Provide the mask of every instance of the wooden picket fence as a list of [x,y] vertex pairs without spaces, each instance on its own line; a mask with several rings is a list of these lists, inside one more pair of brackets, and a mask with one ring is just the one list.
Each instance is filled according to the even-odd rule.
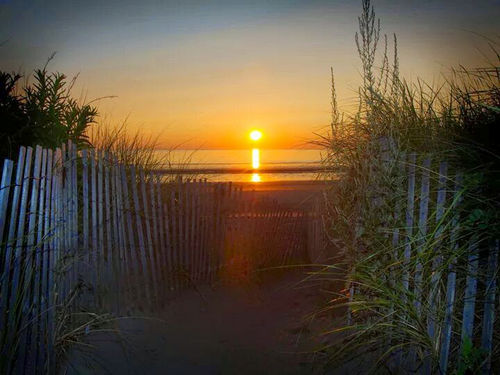
[[[461,362],[466,345],[471,344],[482,357],[481,370],[483,374],[490,374],[494,347],[498,345],[498,337],[494,338],[495,320],[499,307],[496,289],[499,269],[499,240],[480,238],[465,231],[460,227],[463,202],[464,185],[462,172],[450,173],[448,163],[444,161],[432,163],[430,156],[418,156],[413,153],[396,162],[406,184],[405,205],[397,204],[394,208],[393,221],[400,224],[384,233],[390,233],[394,254],[394,258],[389,279],[393,284],[401,286],[403,298],[411,301],[419,320],[415,321],[403,311],[396,312],[406,316],[398,316],[399,322],[420,329],[425,326],[427,340],[431,343],[433,354],[417,345],[404,345],[387,359],[387,365],[395,373],[447,374]],[[363,324],[365,317],[358,316],[349,309],[348,314],[348,325],[355,323]],[[360,287],[354,279],[350,287],[349,300],[354,301]],[[435,255],[423,254],[424,248],[431,246],[435,249]],[[396,310],[393,305],[387,312],[388,317],[393,316]],[[403,343],[393,338],[389,345],[396,346]],[[446,258],[442,250],[456,255]]]
[[225,276],[237,277],[260,268],[281,266],[305,258],[307,242],[307,213],[281,208],[278,204],[262,205],[242,189],[230,183],[209,183],[204,180],[167,182],[162,175],[118,163],[112,155],[92,150],[79,150],[69,143],[55,150],[22,147],[17,162],[5,160],[0,184],[0,373],[54,373],[57,367],[56,350],[62,316],[65,322],[82,323],[76,318],[80,312],[109,312],[119,315],[140,311],[153,312],[163,307],[166,301],[185,288]]

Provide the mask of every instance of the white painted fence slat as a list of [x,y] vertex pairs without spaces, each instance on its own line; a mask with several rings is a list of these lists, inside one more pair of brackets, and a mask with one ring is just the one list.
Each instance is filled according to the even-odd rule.
[[[117,161],[112,155],[108,155],[109,173],[111,196],[111,202],[112,206],[110,219],[112,230],[112,240],[110,248],[112,268],[113,270],[113,281],[115,284],[115,293],[116,300],[115,311],[118,316],[120,315],[122,310],[121,308],[125,301],[123,298],[123,293],[128,288],[122,288],[122,267],[124,264],[125,260],[122,255],[122,252],[126,251],[123,239],[122,231],[121,208],[121,192],[119,192],[119,183],[117,173]],[[126,280],[124,284],[126,285]]]
[[410,279],[409,268],[413,238],[414,218],[414,210],[415,186],[416,153],[409,154],[408,165],[408,191],[407,196],[406,219],[406,232],[404,256],[404,260],[405,270],[402,282],[404,290],[409,290],[409,283]]
[[[430,288],[428,300],[429,309],[427,319],[427,333],[434,347],[437,349],[436,340],[436,333],[437,301],[439,298],[440,292],[439,288],[441,276],[441,272],[440,269],[442,261],[442,256],[439,255],[434,257],[432,265]],[[441,222],[443,218],[446,195],[446,185],[448,164],[445,162],[441,162],[439,166],[439,176],[437,197],[436,204],[436,222],[437,228],[434,236],[435,240],[436,252],[438,255],[440,251],[439,247],[441,243],[440,239],[443,233],[443,229],[444,223]],[[433,364],[429,355],[425,360],[423,372],[426,374],[431,374]]]
[[[72,286],[71,286],[73,293],[76,293],[75,287],[77,287],[78,277],[80,270],[80,245],[79,241],[80,237],[79,228],[79,201],[78,186],[77,171],[79,166],[78,163],[78,156],[76,144],[71,144],[70,150],[71,164],[71,205],[72,213],[71,240],[72,262],[71,272],[72,276],[71,278]],[[72,308],[74,313],[76,307],[76,303],[72,303]],[[75,298],[80,296],[78,294],[74,294]],[[80,303],[80,299],[76,302]]]
[[138,245],[138,255],[136,259],[139,263],[139,266],[141,270],[141,278],[149,306],[150,308],[153,304],[152,297],[152,292],[150,283],[148,281],[148,275],[146,253],[146,247],[144,238],[143,225],[141,214],[141,210],[138,193],[138,180],[135,167],[133,164],[130,168],[131,176],[130,176],[135,216],[135,232],[137,233]]
[[462,319],[461,344],[462,349],[466,340],[472,340],[473,336],[474,319],[478,277],[479,257],[478,251],[479,249],[479,245],[476,238],[472,238],[468,250],[468,262],[466,282],[464,297],[464,303]]
[[19,360],[23,362],[22,366],[23,372],[32,372],[33,368],[27,368],[28,363],[32,364],[33,361],[29,357],[30,351],[26,349],[31,348],[31,336],[33,325],[29,323],[32,319],[33,307],[33,299],[35,295],[32,285],[33,277],[37,272],[33,270],[36,247],[36,224],[38,220],[38,204],[40,180],[42,156],[42,147],[36,146],[35,153],[32,182],[30,187],[31,191],[31,196],[29,200],[28,223],[28,228],[26,246],[22,256],[25,259],[19,259],[23,264],[23,269],[20,277],[22,278],[20,287],[25,291],[22,296],[22,314],[21,325],[27,328],[21,331]]
[[52,150],[47,150],[46,172],[45,185],[45,200],[43,216],[43,229],[42,233],[40,277],[41,278],[40,303],[40,332],[39,336],[40,340],[39,357],[40,358],[37,362],[37,367],[47,370],[48,361],[51,355],[48,351],[49,345],[47,341],[48,337],[47,333],[49,325],[49,320],[50,316],[49,311],[51,307],[49,304],[49,295],[53,293],[48,286],[48,276],[50,272],[49,257],[52,249],[51,245],[53,235],[50,218],[53,210],[52,197],[52,183],[53,155]]
[[138,266],[135,260],[135,255],[137,251],[135,245],[132,218],[132,214],[130,204],[130,198],[128,188],[129,186],[126,167],[120,163],[118,172],[119,178],[118,186],[119,186],[118,192],[122,201],[122,226],[123,238],[125,245],[124,250],[124,257],[125,265],[124,270],[125,276],[130,280],[129,284],[128,297],[129,301],[134,301],[135,296],[137,295],[138,270]]
[[[442,327],[439,360],[439,368],[442,374],[446,374],[448,365],[452,332],[453,314],[455,300],[456,286],[456,270],[455,268],[457,259],[455,257],[450,264],[448,270],[445,304],[445,314]],[[459,245],[458,240],[458,234],[460,229],[459,224],[459,217],[458,213],[455,213],[452,219],[450,239],[450,246],[453,252],[457,250]],[[459,207],[461,200],[461,193],[463,182],[461,173],[457,173],[455,177],[455,182],[453,203],[455,208]]]
[[[422,299],[422,291],[423,267],[421,256],[427,239],[427,223],[429,199],[430,181],[430,173],[431,161],[429,157],[425,157],[421,166],[421,186],[419,198],[420,202],[419,207],[418,231],[416,245],[416,251],[417,255],[414,273],[414,305],[417,315],[421,315]],[[417,348],[413,345],[409,354],[409,364],[412,370],[417,364]]]
[[157,305],[159,301],[158,286],[159,288],[156,264],[155,260],[153,238],[151,228],[151,222],[150,203],[146,191],[146,186],[145,175],[142,167],[139,172],[139,180],[142,198],[142,217],[144,221],[144,227],[146,235],[145,242],[145,259],[147,262],[147,276],[150,280],[151,288],[151,293],[154,299],[153,305]]
[[91,260],[89,250],[89,188],[88,154],[88,150],[84,149],[81,154],[82,164],[82,237],[84,261],[89,265]]
[[491,359],[493,347],[494,319],[495,321],[495,307],[498,271],[499,240],[495,240],[495,243],[491,245],[488,260],[488,268],[485,283],[486,288],[485,293],[484,310],[482,322],[481,348],[484,350],[487,356],[486,360],[481,369],[482,373],[486,375],[491,373]]
[[175,187],[170,194],[170,200],[169,213],[171,214],[166,216],[171,218],[172,232],[172,258],[171,256],[172,264],[172,278],[173,288],[178,291],[179,287],[179,276],[178,278],[180,264],[179,260],[180,258],[179,249],[178,242],[179,244],[179,239],[178,224],[181,220],[178,220],[180,216],[178,207],[176,204]]
[[[96,154],[97,160],[97,229],[97,246],[95,250],[95,256],[99,261],[97,264],[97,278],[95,287],[98,288],[106,284],[107,264],[105,249],[104,232],[105,227],[104,216],[104,200],[103,187],[104,183],[103,172],[103,153],[99,150]],[[98,300],[99,308],[103,302],[99,297]],[[97,296],[101,297],[101,293]]]
[[[417,255],[420,256],[423,250],[427,234],[427,222],[429,201],[430,179],[430,173],[431,161],[429,157],[426,157],[422,163],[421,170],[421,184],[419,212],[418,230]],[[418,314],[421,310],[422,300],[422,289],[423,265],[421,259],[417,259],[414,281],[415,307]]]
[[169,244],[165,237],[168,236],[168,228],[166,222],[167,221],[163,198],[161,181],[159,181],[159,176],[155,176],[155,179],[153,183],[156,194],[156,203],[157,221],[158,241],[157,246],[159,246],[159,255],[162,278],[163,298],[166,298],[169,288],[168,282],[169,278],[168,260]]
[[[97,275],[100,263],[98,260],[98,225],[99,227],[98,218],[97,187],[97,177],[96,154],[94,150],[91,150],[90,155],[91,184],[91,197],[90,201],[91,223],[91,247],[89,250],[91,259],[90,264],[94,266],[90,268],[91,278],[91,288],[95,290],[98,278]],[[94,297],[93,303],[97,306],[97,298]]]
[[3,269],[4,253],[4,246],[3,242],[7,216],[7,210],[11,188],[12,174],[14,162],[5,158],[2,173],[2,177],[0,183],[0,257],[1,255],[0,264],[1,269]]
[[13,344],[15,337],[12,335],[16,334],[21,322],[17,318],[19,315],[19,308],[22,308],[22,295],[21,291],[22,285],[21,273],[23,265],[23,251],[25,239],[25,228],[28,205],[29,188],[31,181],[32,148],[28,146],[26,154],[26,160],[24,165],[24,169],[22,185],[21,200],[19,210],[19,215],[15,240],[15,246],[13,254],[12,263],[13,273],[11,285],[11,291],[16,292],[11,294],[10,305],[8,317],[8,325],[13,328],[11,332],[9,342]]
[[55,312],[54,305],[58,302],[58,298],[56,289],[55,276],[60,245],[59,228],[60,219],[59,212],[61,208],[60,201],[61,191],[60,176],[62,172],[61,150],[58,147],[53,154],[53,161],[51,192],[51,200],[50,227],[52,232],[52,236],[50,242],[50,250],[47,254],[47,300],[47,351],[48,355],[47,366],[47,373],[55,371],[55,348],[54,344],[55,338]]

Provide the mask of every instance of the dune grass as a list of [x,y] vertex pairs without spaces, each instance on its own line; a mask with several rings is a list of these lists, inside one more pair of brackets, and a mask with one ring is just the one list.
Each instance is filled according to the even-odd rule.
[[[185,171],[191,161],[191,159],[196,150],[186,152],[180,160],[173,157],[174,152],[181,146],[166,148],[162,145],[161,139],[164,134],[146,135],[139,130],[131,131],[126,120],[118,124],[112,124],[104,120],[88,128],[88,135],[89,143],[93,149],[99,152],[111,155],[120,163],[126,165],[133,165],[144,170],[147,176],[148,172],[159,171],[168,171],[169,173],[162,175],[162,182],[174,181],[180,178],[194,178],[194,176],[186,175]],[[175,173],[177,169],[180,173]]]
[[[437,306],[415,294],[415,278],[418,267],[423,269],[421,290],[427,292],[436,286],[431,265],[438,265],[434,272],[447,276],[450,265],[456,270],[459,286],[467,274],[467,256],[471,241],[484,247],[492,239],[498,238],[498,209],[500,201],[498,194],[499,147],[497,141],[500,122],[500,57],[487,68],[467,69],[460,67],[438,87],[419,80],[411,84],[400,77],[397,51],[397,37],[393,37],[392,56],[388,54],[388,37],[381,38],[381,26],[369,1],[365,0],[355,39],[362,65],[363,82],[359,90],[359,109],[352,115],[341,113],[336,102],[334,79],[332,71],[332,121],[328,133],[319,136],[317,143],[325,148],[324,161],[327,167],[340,168],[345,172],[325,195],[325,220],[331,245],[344,257],[340,269],[347,269],[347,281],[343,303],[336,298],[332,308],[349,307],[351,314],[347,325],[337,330],[343,339],[340,344],[330,349],[331,361],[338,365],[363,353],[375,353],[374,371],[388,371],[387,366],[400,352],[413,350],[423,357],[428,356],[434,366],[439,360],[436,344],[427,334],[428,319],[443,320],[444,298],[436,298]],[[435,197],[440,175],[436,173],[440,159],[448,161],[447,202],[442,217],[437,221],[438,207],[431,198],[426,224],[428,233],[422,234],[417,228],[410,234],[406,228],[405,211],[407,196],[409,157],[410,153],[417,153],[415,192],[420,190],[420,176],[423,172],[422,161],[426,156],[432,157],[430,176],[431,196]],[[458,343],[453,342],[452,355],[461,361],[454,371],[475,371],[485,356],[464,369],[464,353],[459,353]],[[465,179],[454,194],[454,173],[461,170]],[[402,261],[406,245],[414,249],[409,260]],[[445,290],[446,279],[443,275],[439,280],[438,290]],[[383,50],[380,64],[377,59],[380,45]],[[460,330],[460,322],[454,321],[454,332]],[[462,304],[461,293],[457,292],[457,306]],[[333,279],[343,277],[336,272],[329,275]],[[496,338],[494,353],[498,353],[499,343]],[[415,214],[418,214],[418,199],[415,203]],[[397,230],[400,239],[393,240]],[[327,173],[323,178],[330,179]]]

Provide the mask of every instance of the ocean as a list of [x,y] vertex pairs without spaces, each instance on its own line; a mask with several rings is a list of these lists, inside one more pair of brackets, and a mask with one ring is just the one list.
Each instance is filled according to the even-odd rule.
[[321,151],[313,149],[250,149],[248,150],[176,150],[172,151],[162,150],[157,151],[160,157],[168,155],[172,167],[176,170],[181,170],[186,174],[216,182],[230,181],[237,182],[253,182],[290,181],[310,181],[316,179],[320,167]]

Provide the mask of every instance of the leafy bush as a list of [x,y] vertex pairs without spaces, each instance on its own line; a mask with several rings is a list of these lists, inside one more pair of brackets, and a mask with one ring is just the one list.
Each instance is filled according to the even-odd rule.
[[1,137],[6,140],[0,147],[0,158],[14,158],[20,146],[32,146],[39,145],[46,148],[55,148],[70,140],[79,146],[89,146],[90,144],[87,134],[88,127],[95,122],[98,113],[96,108],[89,103],[80,103],[70,96],[76,78],[70,81],[63,73],[49,73],[46,66],[41,69],[35,69],[33,77],[33,83],[19,87],[20,75],[0,72],[0,120],[2,124]]
[[21,77],[20,75],[0,72],[0,122],[2,125],[0,128],[0,136],[3,142],[0,146],[0,159],[11,158],[18,152],[19,145],[31,145],[33,142],[33,136],[29,127],[29,120],[24,110],[21,98],[15,94],[15,89],[18,82]]

